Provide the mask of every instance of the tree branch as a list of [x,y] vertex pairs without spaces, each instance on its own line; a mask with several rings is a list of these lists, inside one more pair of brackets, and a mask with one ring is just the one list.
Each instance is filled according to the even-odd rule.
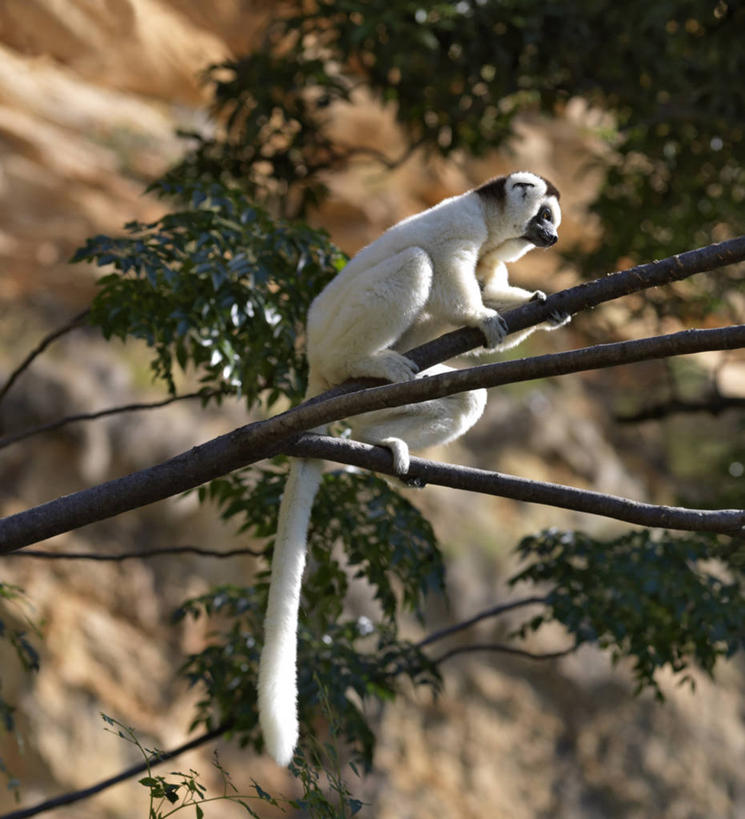
[[223,559],[248,555],[260,558],[264,554],[263,550],[257,550],[246,547],[223,551],[217,550],[210,550],[193,546],[182,546],[157,549],[143,550],[114,554],[91,553],[81,552],[58,552],[38,551],[26,549],[4,554],[0,554],[0,558],[8,558],[21,557],[58,560],[83,560],[107,562],[120,562],[131,559],[144,559],[181,554],[191,554],[196,556]]
[[745,398],[741,397],[722,395],[717,391],[704,398],[687,400],[674,398],[647,406],[633,413],[624,415],[616,415],[615,419],[618,423],[633,424],[651,420],[660,420],[674,414],[689,414],[701,412],[716,416],[730,409],[745,409]]
[[[55,500],[0,520],[0,553],[7,552],[72,529],[178,494],[243,466],[276,454],[302,431],[369,410],[399,406],[472,389],[649,359],[716,349],[731,349],[745,346],[745,325],[713,330],[687,331],[657,338],[592,347],[570,352],[495,364],[369,389],[360,389],[360,384],[344,384],[291,410],[261,422],[244,426],[155,466]],[[555,310],[574,312],[622,295],[745,259],[745,236],[614,274],[551,296],[544,304],[532,303],[504,314],[510,333],[546,319]],[[411,355],[423,367],[480,345],[483,341],[478,330],[464,328],[414,350]]]
[[575,645],[559,651],[542,653],[537,653],[505,644],[497,643],[487,643],[483,644],[472,644],[456,647],[444,653],[440,656],[431,660],[434,664],[438,665],[455,656],[461,654],[479,651],[490,651],[510,654],[528,659],[537,660],[546,660],[557,659],[568,655],[576,651],[578,647]]
[[183,753],[198,747],[226,733],[231,727],[231,723],[225,723],[170,751],[160,752],[149,760],[130,767],[116,775],[101,781],[95,785],[79,790],[70,792],[27,808],[14,811],[1,815],[0,819],[26,819],[51,810],[86,799],[110,787],[135,776],[154,766],[174,758]]
[[[412,457],[408,476],[425,484],[430,483],[466,491],[492,495],[609,517],[637,525],[648,527],[734,534],[742,532],[745,527],[745,509],[705,510],[655,505],[631,500],[590,490],[585,490],[468,467],[440,463]],[[393,475],[392,457],[388,449],[333,437],[307,434],[285,445],[281,450],[286,454],[297,457],[320,458],[344,463],[382,473]]]
[[302,431],[363,412],[436,398],[483,386],[487,387],[674,355],[745,346],[745,325],[711,330],[691,330],[655,338],[617,343],[454,371],[409,382],[371,388],[322,400],[313,399],[272,418],[242,427],[191,449],[157,465],[57,499],[0,520],[0,555],[53,536],[180,493],[234,470],[282,452],[293,454],[290,448]]
[[496,617],[522,607],[536,605],[547,604],[548,598],[544,596],[531,596],[504,604],[500,604],[485,610],[465,620],[432,633],[417,643],[416,647],[421,648],[471,627],[485,619]]
[[160,408],[179,401],[208,397],[218,394],[218,390],[208,393],[199,391],[191,393],[174,396],[154,402],[144,402],[128,404],[88,413],[82,413],[61,418],[55,421],[0,438],[0,449],[4,448],[41,433],[53,431],[75,422],[94,420],[113,415],[128,412]]
[[56,330],[51,332],[46,336],[42,340],[26,357],[16,368],[10,375],[6,382],[0,390],[0,403],[4,399],[7,393],[18,378],[45,349],[54,341],[63,335],[79,326],[85,319],[88,315],[90,311],[87,309],[74,317],[68,322]]

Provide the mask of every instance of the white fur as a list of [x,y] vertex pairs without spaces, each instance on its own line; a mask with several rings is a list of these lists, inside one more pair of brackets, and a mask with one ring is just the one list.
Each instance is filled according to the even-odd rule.
[[[464,324],[482,329],[490,349],[505,349],[521,341],[533,328],[504,343],[504,327],[498,310],[519,305],[533,298],[546,298],[541,291],[532,292],[509,285],[505,262],[514,261],[536,246],[526,235],[537,217],[547,207],[553,240],[562,214],[544,179],[527,172],[518,172],[487,186],[447,199],[430,209],[398,223],[357,254],[313,302],[308,314],[308,356],[310,367],[308,398],[350,378],[375,377],[401,382],[417,377],[416,367],[401,353]],[[298,736],[296,670],[296,637],[298,609],[310,511],[321,476],[320,463],[296,459],[292,466],[280,508],[265,629],[265,643],[259,670],[259,716],[267,749],[281,765],[289,764]],[[390,448],[396,473],[405,475],[409,467],[409,450],[445,443],[465,433],[480,417],[486,404],[486,390],[475,391],[358,416],[350,421],[355,438]],[[440,364],[428,372],[446,372],[449,368]],[[559,319],[544,326],[549,330],[560,323]]]
[[286,484],[276,536],[265,625],[264,646],[261,656],[259,672],[258,697],[260,722],[267,749],[280,765],[286,766],[290,763],[298,737],[296,664],[297,642],[297,625],[301,585],[306,556],[306,539],[313,500],[321,480],[323,462],[307,459],[293,459]]

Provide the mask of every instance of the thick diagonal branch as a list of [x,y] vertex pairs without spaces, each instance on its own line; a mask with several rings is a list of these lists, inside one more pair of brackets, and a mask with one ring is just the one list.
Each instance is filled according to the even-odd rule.
[[713,330],[687,331],[657,338],[603,345],[567,352],[483,366],[404,383],[372,388],[318,402],[309,402],[265,421],[245,426],[194,448],[158,465],[55,500],[0,520],[0,553],[4,553],[105,518],[178,494],[236,469],[286,450],[301,432],[362,412],[431,399],[482,386],[490,387],[507,383],[656,358],[715,349],[745,348],[745,329],[745,325]]

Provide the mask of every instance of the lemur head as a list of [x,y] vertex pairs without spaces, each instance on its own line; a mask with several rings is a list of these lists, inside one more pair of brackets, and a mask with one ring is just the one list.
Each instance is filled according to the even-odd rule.
[[561,221],[561,211],[559,205],[559,191],[548,180],[527,171],[520,171],[488,181],[475,190],[484,203],[490,235],[489,244],[504,261],[514,261],[535,247],[545,248],[555,244],[558,238],[557,229]]

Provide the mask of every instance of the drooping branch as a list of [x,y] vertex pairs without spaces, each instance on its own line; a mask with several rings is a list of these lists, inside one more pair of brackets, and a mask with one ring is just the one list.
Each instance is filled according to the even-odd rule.
[[[417,648],[423,648],[467,629],[484,620],[494,618],[521,608],[537,605],[546,605],[550,600],[544,596],[531,596],[488,608],[467,619],[430,634],[415,644]],[[561,650],[543,653],[539,653],[502,643],[472,643],[453,647],[432,660],[437,665],[459,654],[485,651],[505,653],[528,659],[539,660],[556,659],[577,651],[578,645],[573,645]]]
[[486,619],[491,619],[523,607],[547,604],[548,600],[547,596],[531,596],[490,607],[465,620],[432,633],[415,644],[421,648],[469,628]]
[[270,419],[242,427],[191,449],[157,465],[57,499],[0,520],[0,553],[5,553],[53,536],[180,493],[239,468],[282,452],[287,452],[301,432],[359,413],[431,399],[483,386],[491,387],[509,383],[707,350],[745,347],[745,329],[745,325],[711,330],[692,330],[655,338],[601,345],[567,352],[481,366],[402,383],[366,389],[322,400],[314,399]]

